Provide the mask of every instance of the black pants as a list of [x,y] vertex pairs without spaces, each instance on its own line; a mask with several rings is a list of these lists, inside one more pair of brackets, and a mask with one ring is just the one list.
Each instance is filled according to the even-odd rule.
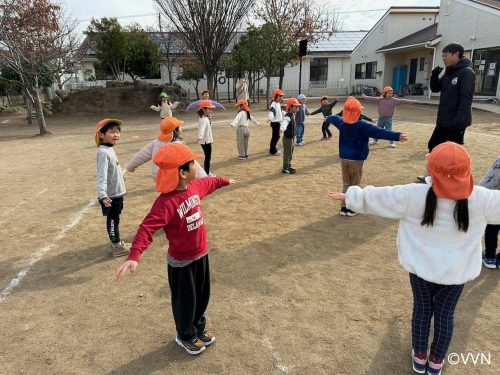
[[412,346],[416,353],[427,353],[431,320],[434,316],[434,336],[430,350],[430,354],[437,359],[444,359],[452,339],[454,324],[454,313],[465,284],[455,285],[443,285],[430,282],[423,279],[414,274],[410,273],[410,280],[414,298],[412,320]]
[[322,125],[322,130],[323,138],[328,138],[332,137],[332,133],[330,132],[329,127],[330,124],[328,122],[324,121]]
[[443,128],[435,127],[435,128],[428,142],[428,148],[430,153],[433,148],[442,143],[449,141],[459,144],[464,145],[464,139],[465,129],[457,129]]
[[107,216],[106,225],[109,238],[112,243],[118,243],[121,241],[120,238],[119,226],[120,220],[120,215],[123,209],[123,196],[118,198],[112,198],[112,203],[111,207],[105,207],[103,203],[99,200],[102,210],[103,216]]
[[204,162],[204,168],[206,173],[209,174],[210,170],[211,157],[212,153],[212,148],[211,143],[207,143],[209,144],[201,144],[201,146],[204,152],[205,157]]
[[490,258],[495,258],[498,244],[498,235],[500,231],[500,225],[489,225],[489,223],[486,227],[485,234],[485,257]]
[[269,153],[273,155],[277,153],[277,144],[280,138],[280,125],[282,125],[278,122],[271,122],[272,132],[272,136],[270,142],[270,144]]
[[186,342],[202,335],[206,325],[206,319],[204,314],[208,305],[210,294],[210,280],[208,254],[184,267],[173,267],[168,264],[168,278],[171,294],[171,304],[178,337]]

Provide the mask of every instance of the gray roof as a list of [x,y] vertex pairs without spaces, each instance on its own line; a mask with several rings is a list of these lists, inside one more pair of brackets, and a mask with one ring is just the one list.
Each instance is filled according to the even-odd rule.
[[471,0],[472,2],[484,5],[490,7],[500,10],[500,0]]
[[308,44],[308,53],[331,52],[352,52],[357,45],[361,40],[367,33],[369,31],[340,31],[336,32],[326,40],[321,40],[314,44]]
[[411,46],[420,45],[433,40],[438,37],[437,32],[438,24],[436,23],[416,32],[394,42],[388,45],[381,47],[375,51],[382,51],[407,47]]

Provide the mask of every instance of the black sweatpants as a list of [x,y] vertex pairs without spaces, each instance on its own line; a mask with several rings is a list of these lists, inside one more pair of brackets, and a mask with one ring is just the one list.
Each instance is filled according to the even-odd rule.
[[201,337],[206,325],[206,319],[204,315],[208,305],[210,294],[210,280],[208,254],[184,267],[173,267],[168,264],[168,278],[171,295],[171,304],[178,337],[182,340],[189,341],[197,337]]
[[464,144],[464,139],[465,129],[455,129],[435,127],[435,128],[428,142],[428,149],[430,153],[433,148],[442,143],[449,141],[462,145]]
[[111,207],[105,207],[103,203],[100,200],[99,202],[101,206],[103,215],[107,217],[106,224],[107,231],[110,241],[114,244],[121,242],[119,228],[120,219],[120,215],[123,209],[123,197],[119,197],[117,198],[112,198],[112,203]]
[[329,129],[330,123],[329,123],[326,121],[325,120],[322,124],[322,132],[323,138],[328,138],[332,137],[332,134],[330,130]]
[[495,258],[498,244],[498,237],[500,230],[500,225],[495,225],[487,224],[484,237],[485,241],[485,256],[488,258]]
[[273,155],[277,153],[277,144],[280,138],[280,128],[281,124],[278,122],[271,122],[272,134],[271,141],[270,139],[270,144],[269,153]]
[[204,162],[204,168],[206,173],[209,174],[210,170],[211,157],[212,153],[212,148],[211,143],[207,143],[209,144],[201,144],[201,146],[204,152],[205,157]]

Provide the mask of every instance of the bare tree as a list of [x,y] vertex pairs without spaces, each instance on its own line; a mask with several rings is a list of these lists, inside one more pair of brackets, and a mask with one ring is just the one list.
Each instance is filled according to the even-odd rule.
[[[312,44],[320,40],[330,38],[337,29],[339,24],[338,13],[327,10],[327,4],[314,0],[262,0],[256,8],[255,12],[257,17],[267,23],[274,25],[280,30],[284,30],[293,38],[298,41],[305,39]],[[284,72],[284,68],[281,68],[279,86],[282,88]]]
[[234,32],[253,7],[255,0],[154,0],[166,18],[170,20],[182,37],[186,45],[197,57],[204,67],[207,78],[207,84],[209,93],[213,98],[219,61],[234,36]]
[[61,70],[60,61],[77,49],[78,42],[74,32],[76,24],[68,21],[60,6],[49,0],[1,0],[0,5],[0,64],[7,66],[17,73],[19,77],[15,83],[22,87],[29,99],[34,105],[41,135],[48,134],[41,101],[38,90],[44,79],[53,79],[55,73]]
[[164,26],[165,31],[158,33],[154,33],[156,41],[159,45],[162,56],[162,61],[166,68],[167,68],[169,84],[172,85],[174,77],[173,76],[173,72],[174,66],[179,65],[181,56],[185,49],[184,45],[184,41],[177,31],[169,25]]

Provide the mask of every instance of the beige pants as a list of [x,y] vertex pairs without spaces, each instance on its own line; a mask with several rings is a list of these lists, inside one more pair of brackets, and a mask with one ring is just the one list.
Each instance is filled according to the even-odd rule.
[[[343,193],[345,193],[350,186],[360,185],[361,180],[362,176],[362,172],[364,160],[359,161],[351,160],[341,159],[342,174],[343,186]],[[342,201],[342,207],[345,207],[345,201]]]

